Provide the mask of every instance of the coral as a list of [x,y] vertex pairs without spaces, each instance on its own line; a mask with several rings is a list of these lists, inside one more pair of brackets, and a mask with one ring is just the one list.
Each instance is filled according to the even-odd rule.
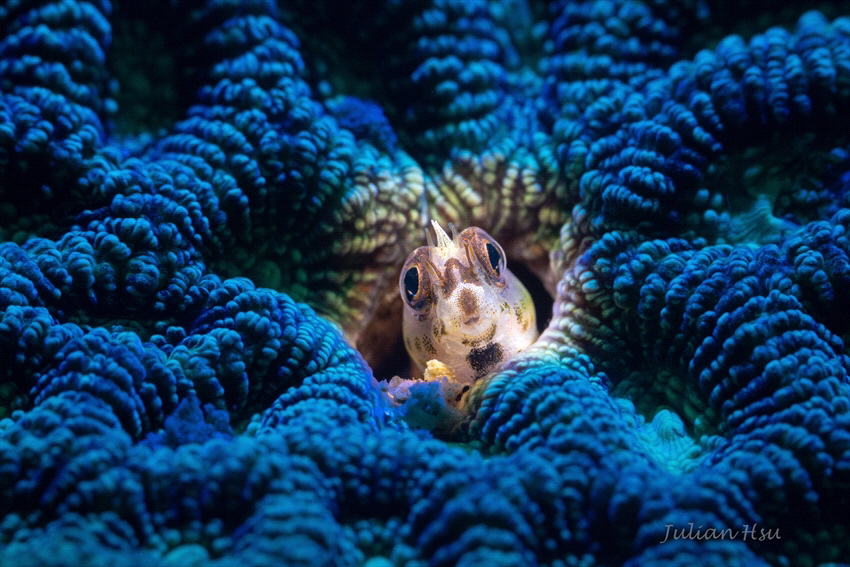
[[[850,296],[850,139],[850,20],[829,4],[822,14],[792,2],[780,10],[709,0],[530,1],[296,2],[225,0],[137,3],[120,0],[13,0],[0,7],[0,562],[4,565],[432,565],[809,565],[838,563],[850,555],[846,509],[850,498],[850,327],[844,312]],[[542,304],[540,338],[496,373],[474,383],[460,410],[446,405],[437,386],[396,378],[401,331],[400,269],[430,220],[482,228],[501,244],[512,268]]]

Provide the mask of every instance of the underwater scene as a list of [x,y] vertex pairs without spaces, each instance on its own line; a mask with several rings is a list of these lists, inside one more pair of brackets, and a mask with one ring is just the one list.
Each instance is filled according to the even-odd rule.
[[350,0],[6,0],[0,4],[0,566],[262,566],[463,567],[723,566],[828,567],[850,561],[850,2],[758,2],[750,0]]

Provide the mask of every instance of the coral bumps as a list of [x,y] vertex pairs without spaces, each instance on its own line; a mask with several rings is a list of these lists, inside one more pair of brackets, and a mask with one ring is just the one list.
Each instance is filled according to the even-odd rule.
[[[14,0],[0,8],[0,546],[0,565],[92,565],[814,565],[847,560],[850,439],[846,303],[850,292],[847,113],[850,96],[850,19],[791,7],[793,18],[720,2],[428,2],[277,4],[270,0],[151,3]],[[471,390],[468,419],[450,435],[409,428],[379,383],[401,329],[398,270],[429,219],[484,228],[554,301],[538,343]]]

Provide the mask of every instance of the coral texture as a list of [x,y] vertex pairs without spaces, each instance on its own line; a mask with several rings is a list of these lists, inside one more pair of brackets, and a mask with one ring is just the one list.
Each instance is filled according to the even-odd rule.
[[[702,0],[529,1],[431,0],[373,2],[9,0],[0,10],[0,565],[506,565],[828,565],[850,559],[850,317],[850,22],[834,4],[819,7]],[[451,431],[438,425],[445,406],[437,388],[414,388],[416,407],[395,408],[386,381],[405,366],[396,360],[402,330],[398,272],[429,219],[482,228],[496,239],[537,298],[543,331],[537,342],[469,391],[465,418]]]

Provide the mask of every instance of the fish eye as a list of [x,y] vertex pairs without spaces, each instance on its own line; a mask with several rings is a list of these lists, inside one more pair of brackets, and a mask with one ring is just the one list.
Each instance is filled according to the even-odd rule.
[[503,287],[506,283],[504,276],[506,267],[504,251],[497,241],[483,230],[477,227],[470,227],[461,232],[459,237],[466,247],[468,252],[475,256],[475,262],[479,267],[496,286]]
[[426,267],[428,260],[428,247],[420,247],[413,252],[405,263],[399,276],[399,290],[402,298],[407,305],[421,315],[426,313],[433,303],[434,297],[431,287],[431,282],[429,271]]
[[500,252],[493,243],[487,242],[485,246],[490,264],[497,276],[501,276],[501,266],[502,256]]
[[416,296],[419,290],[419,271],[417,267],[413,266],[408,269],[403,278],[403,283],[406,301],[410,304]]

